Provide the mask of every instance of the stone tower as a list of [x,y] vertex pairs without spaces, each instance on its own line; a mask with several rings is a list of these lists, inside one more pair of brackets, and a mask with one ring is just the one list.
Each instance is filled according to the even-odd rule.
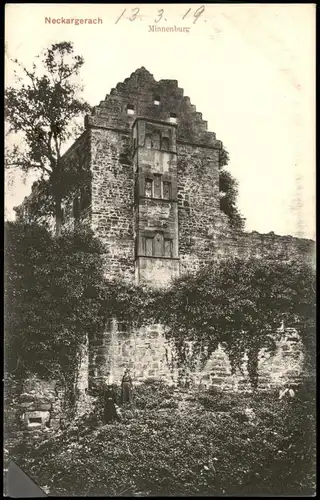
[[133,162],[135,193],[135,201],[134,205],[135,215],[135,270],[137,283],[160,284],[166,284],[174,277],[179,275],[178,211],[177,184],[177,161],[176,124],[144,118],[137,118],[134,123],[132,131],[133,145]]
[[196,267],[208,255],[208,249],[213,240],[207,232],[217,232],[220,225],[227,227],[225,215],[220,211],[219,184],[219,154],[222,142],[216,140],[215,134],[207,131],[207,125],[175,80],[161,80],[157,82],[145,68],[141,68],[114,89],[86,119],[86,132],[76,148],[84,147],[85,151],[80,153],[83,162],[87,156],[92,174],[90,225],[105,244],[106,252],[106,271],[110,277],[119,276],[142,283],[164,286],[174,277],[188,269]]

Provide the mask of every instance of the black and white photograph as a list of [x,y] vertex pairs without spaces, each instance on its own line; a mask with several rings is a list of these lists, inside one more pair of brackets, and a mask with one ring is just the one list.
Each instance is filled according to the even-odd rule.
[[4,338],[4,496],[15,498],[44,496],[63,497],[145,497],[170,496],[311,497],[316,496],[316,290],[315,165],[315,3],[257,4],[234,3],[172,4],[7,3],[5,7],[5,104]]

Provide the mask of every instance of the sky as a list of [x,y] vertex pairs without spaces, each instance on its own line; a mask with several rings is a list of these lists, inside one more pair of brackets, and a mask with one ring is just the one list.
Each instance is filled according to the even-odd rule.
[[[6,86],[13,82],[13,65],[9,58],[17,58],[30,68],[36,55],[53,43],[72,40],[76,52],[84,57],[85,63],[81,73],[84,89],[83,96],[92,106],[99,104],[116,84],[122,81],[138,68],[144,65],[156,79],[175,79],[208,123],[208,127],[223,143],[230,155],[229,170],[239,183],[238,207],[246,220],[246,230],[315,238],[315,4],[203,4],[148,4],[6,4],[5,36],[6,42]],[[6,190],[6,210],[8,218],[13,218],[13,206],[18,205],[29,192],[34,177],[23,179],[17,174]],[[52,19],[101,19],[100,24],[80,24],[52,23]],[[167,26],[188,27],[190,32],[157,32],[149,30],[152,25],[163,27]]]

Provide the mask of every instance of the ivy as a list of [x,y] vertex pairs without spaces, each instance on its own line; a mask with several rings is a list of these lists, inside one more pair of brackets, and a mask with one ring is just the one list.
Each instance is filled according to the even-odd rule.
[[248,354],[248,368],[251,384],[255,389],[258,384],[258,352],[262,347],[272,351],[275,347],[274,333],[281,323],[297,328],[306,347],[308,367],[314,369],[315,361],[315,273],[307,264],[298,261],[287,263],[269,260],[235,258],[210,264],[193,274],[187,274],[175,280],[169,288],[159,290],[119,280],[107,280],[104,275],[103,246],[90,232],[65,233],[57,240],[45,228],[34,224],[6,223],[5,295],[6,307],[5,329],[6,369],[8,373],[23,376],[29,371],[47,379],[57,375],[63,386],[73,395],[83,344],[88,336],[103,333],[107,321],[114,317],[131,328],[157,323],[164,325],[166,338],[173,344],[177,365],[193,371],[200,359],[202,367],[221,343],[226,349],[234,372],[239,368],[244,354]]
[[[158,321],[165,325],[167,338],[173,342],[177,355],[178,365],[183,366],[187,363],[189,367],[194,365],[197,358],[202,357],[203,363],[208,359],[220,343],[224,346],[228,353],[234,371],[239,368],[242,357],[246,353],[248,357],[248,368],[251,385],[256,388],[258,384],[258,353],[261,347],[273,352],[275,345],[275,333],[283,320],[287,326],[297,327],[308,353],[309,367],[314,365],[315,319],[315,272],[307,265],[300,262],[283,263],[276,261],[262,261],[258,259],[232,259],[218,263],[213,263],[202,269],[197,273],[180,277],[173,284],[170,289],[159,291],[155,303],[155,316]],[[192,350],[187,346],[192,342]]]
[[220,152],[219,161],[219,190],[222,196],[220,200],[220,208],[227,216],[229,221],[230,227],[236,230],[243,230],[245,227],[245,220],[240,213],[236,203],[238,194],[238,183],[226,168],[229,162],[229,154],[224,146]]
[[72,407],[76,395],[75,390],[82,349],[88,335],[103,330],[109,312],[103,307],[104,303],[106,283],[102,271],[101,255],[102,247],[89,233],[81,233],[65,234],[58,239],[54,238],[45,228],[37,225],[8,222],[5,226],[6,247],[5,268],[5,302],[6,306],[5,325],[6,373],[20,380],[33,373],[44,379],[57,379],[65,393],[66,399]]

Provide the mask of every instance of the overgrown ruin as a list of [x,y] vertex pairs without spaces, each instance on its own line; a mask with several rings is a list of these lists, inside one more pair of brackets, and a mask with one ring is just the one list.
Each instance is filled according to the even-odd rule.
[[[314,242],[306,239],[234,230],[220,207],[219,164],[222,145],[214,133],[207,130],[207,124],[175,80],[156,80],[143,66],[113,89],[85,120],[85,130],[63,157],[65,164],[75,162],[82,168],[91,171],[91,183],[85,194],[79,191],[73,202],[64,204],[64,227],[68,228],[83,224],[91,228],[103,243],[106,274],[109,278],[120,277],[125,280],[155,286],[167,286],[171,279],[189,271],[194,271],[209,262],[235,256],[279,259],[285,261],[300,258],[312,262],[314,258]],[[80,397],[79,411],[84,411],[92,388],[106,381],[119,382],[125,366],[130,366],[135,383],[152,376],[175,384],[179,377],[191,376],[192,382],[240,390],[247,387],[245,364],[243,373],[232,377],[227,356],[220,347],[204,368],[192,374],[180,373],[172,367],[170,346],[165,340],[161,325],[132,331],[113,320],[100,338],[90,339],[85,347],[79,382]],[[303,352],[300,338],[295,332],[285,331],[279,335],[277,352],[273,356],[260,352],[260,388],[270,388],[298,380],[303,371]],[[27,206],[27,199],[17,211],[21,214]]]

